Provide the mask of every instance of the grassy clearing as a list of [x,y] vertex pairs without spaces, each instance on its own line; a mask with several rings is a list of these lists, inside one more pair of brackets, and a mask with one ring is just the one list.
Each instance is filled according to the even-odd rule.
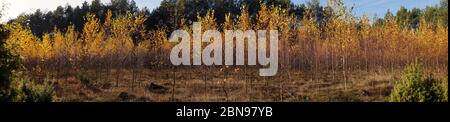
[[[56,97],[55,101],[67,102],[68,101],[112,101],[135,102],[162,102],[175,101],[196,102],[200,101],[215,102],[272,102],[276,101],[291,102],[342,102],[346,101],[353,102],[383,102],[388,98],[393,88],[393,81],[398,79],[401,74],[401,70],[380,71],[376,72],[356,71],[348,72],[346,88],[341,74],[310,72],[291,71],[289,76],[285,74],[280,74],[275,77],[257,77],[257,70],[234,71],[225,73],[218,68],[214,68],[210,69],[206,72],[200,68],[182,68],[180,69],[162,69],[158,70],[142,69],[137,71],[127,70],[116,71],[115,69],[108,72],[95,73],[99,70],[88,70],[80,73],[76,71],[63,73],[50,72],[46,77],[57,81],[55,85]],[[446,76],[446,73],[439,73],[434,75],[439,78]],[[43,79],[38,77],[34,78]]]

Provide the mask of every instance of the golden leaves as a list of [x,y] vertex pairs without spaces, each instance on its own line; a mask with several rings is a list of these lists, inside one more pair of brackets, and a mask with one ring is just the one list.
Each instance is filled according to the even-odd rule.
[[[49,60],[66,60],[72,63],[75,61],[86,60],[92,61],[97,60],[101,60],[107,56],[116,56],[123,58],[132,53],[132,51],[138,51],[141,53],[148,51],[149,45],[150,45],[144,23],[147,19],[142,15],[133,16],[130,12],[125,15],[112,19],[112,12],[108,11],[106,15],[107,17],[103,23],[93,14],[87,14],[85,18],[86,22],[82,30],[82,36],[75,30],[74,26],[68,26],[65,33],[64,33],[56,29],[53,32],[43,35],[42,39],[34,36],[30,30],[17,23],[8,24],[8,28],[11,33],[8,38],[6,45],[6,47],[12,50],[13,54],[18,55],[25,59],[24,63],[32,62],[33,60],[37,60],[40,62],[46,62]],[[139,43],[135,45],[133,41],[133,37]]]
[[[340,0],[333,0],[329,7],[333,8],[330,13],[330,18],[319,20],[313,17],[313,10],[307,9],[306,17],[298,19],[291,15],[288,10],[280,7],[261,3],[260,8],[256,15],[250,15],[247,6],[241,6],[240,15],[226,14],[224,23],[217,23],[214,10],[208,10],[204,16],[198,15],[196,20],[202,23],[202,31],[210,29],[236,29],[247,30],[252,29],[257,30],[261,29],[266,30],[274,29],[281,31],[280,39],[281,43],[280,53],[284,56],[297,55],[292,57],[298,58],[297,62],[330,62],[336,67],[342,64],[336,64],[337,57],[348,58],[349,66],[361,65],[363,61],[374,65],[393,64],[404,64],[417,58],[421,58],[428,62],[446,63],[448,55],[448,27],[440,25],[432,26],[422,19],[417,29],[406,29],[401,27],[393,16],[387,16],[381,25],[373,25],[367,17],[355,18],[351,13],[351,9],[344,8]],[[130,54],[147,55],[144,53],[154,51],[155,56],[166,53],[172,46],[167,40],[167,29],[163,27],[149,31],[146,30],[145,23],[147,17],[139,14],[135,15],[129,13],[113,18],[112,11],[107,11],[103,24],[93,13],[86,16],[86,22],[80,35],[73,26],[69,26],[64,33],[57,30],[45,35],[41,38],[34,36],[31,30],[17,23],[7,24],[10,32],[6,45],[15,55],[20,55],[26,61],[37,60],[51,60],[55,58],[66,59],[72,61],[77,61],[85,59],[98,60],[103,60],[107,57],[118,60],[126,58]],[[190,31],[189,22],[182,17],[177,27]],[[290,60],[285,57],[281,60]],[[310,65],[308,63],[302,65]]]

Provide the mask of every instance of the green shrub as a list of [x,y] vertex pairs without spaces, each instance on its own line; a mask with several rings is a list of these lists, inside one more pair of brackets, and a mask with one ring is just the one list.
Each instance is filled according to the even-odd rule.
[[441,84],[442,88],[443,98],[444,96],[444,101],[448,102],[448,78],[446,77],[442,82]]
[[394,88],[389,98],[389,102],[444,102],[447,96],[445,92],[444,87],[441,86],[442,82],[436,79],[431,76],[424,78],[423,76],[422,65],[414,63],[407,66],[404,70],[400,79],[400,80],[394,82]]
[[89,85],[91,81],[91,79],[89,77],[87,72],[85,71],[80,71],[77,75],[77,77],[76,77],[81,83],[81,84],[85,85]]
[[44,81],[44,83],[40,84],[34,82],[28,78],[26,77],[22,77],[24,78],[19,78],[13,81],[14,86],[12,91],[12,97],[13,95],[12,101],[15,102],[50,102],[53,100],[54,92],[54,88],[52,84],[48,81]]

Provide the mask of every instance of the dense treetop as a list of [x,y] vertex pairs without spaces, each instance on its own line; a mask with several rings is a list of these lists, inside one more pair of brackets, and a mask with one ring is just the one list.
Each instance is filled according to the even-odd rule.
[[[25,26],[31,29],[34,34],[40,37],[45,33],[49,33],[56,28],[63,31],[70,25],[74,25],[76,30],[80,32],[86,22],[85,17],[88,13],[92,13],[99,18],[101,22],[105,21],[106,11],[111,10],[113,14],[113,18],[123,15],[128,11],[133,15],[143,14],[147,17],[146,26],[147,30],[154,30],[158,28],[165,28],[169,31],[176,29],[182,19],[189,23],[196,21],[197,15],[204,16],[208,10],[213,10],[218,23],[224,23],[226,14],[230,13],[232,19],[237,18],[240,13],[240,8],[244,6],[248,6],[249,14],[254,22],[256,19],[256,15],[260,8],[259,2],[263,2],[270,6],[279,6],[282,8],[287,8],[290,15],[293,15],[297,18],[314,18],[319,22],[324,21],[332,15],[332,7],[328,6],[321,6],[318,0],[312,0],[305,4],[296,5],[289,0],[214,0],[213,2],[206,0],[163,0],[158,8],[152,11],[146,8],[138,8],[135,1],[123,0],[112,0],[108,3],[104,4],[98,0],[93,0],[91,3],[85,2],[80,6],[58,6],[56,10],[45,12],[38,9],[34,13],[21,15],[9,22],[17,21],[21,23]],[[382,25],[385,18],[390,17],[395,17],[397,21],[402,27],[413,28],[417,28],[421,17],[430,23],[447,25],[448,21],[448,0],[443,0],[439,6],[431,6],[422,10],[417,8],[409,10],[403,7],[396,13],[387,12],[385,17],[375,19],[374,25]],[[311,13],[307,17],[307,12]]]

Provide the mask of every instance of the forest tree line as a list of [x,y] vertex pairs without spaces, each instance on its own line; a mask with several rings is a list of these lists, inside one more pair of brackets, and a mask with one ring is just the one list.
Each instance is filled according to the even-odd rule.
[[151,67],[169,64],[167,53],[173,45],[166,40],[171,31],[178,28],[189,29],[193,21],[202,21],[205,29],[270,29],[276,29],[280,31],[280,52],[281,66],[303,70],[320,69],[336,70],[351,69],[361,69],[394,68],[402,66],[417,59],[421,60],[430,66],[442,68],[447,65],[448,50],[447,10],[447,1],[443,1],[439,6],[429,7],[423,10],[417,9],[408,10],[402,7],[395,16],[389,12],[381,19],[377,19],[372,22],[367,16],[359,17],[354,16],[351,7],[344,6],[342,1],[332,0],[324,7],[316,0],[311,1],[304,5],[294,5],[289,0],[233,1],[217,1],[211,2],[200,0],[163,0],[160,7],[151,12],[146,9],[138,9],[134,1],[120,0],[113,0],[107,4],[102,4],[99,0],[94,0],[91,4],[85,3],[80,7],[76,6],[73,12],[81,15],[77,18],[75,14],[66,14],[72,11],[70,6],[59,7],[54,11],[42,13],[38,10],[33,14],[23,15],[5,25],[9,31],[9,37],[6,42],[6,46],[11,49],[14,54],[19,55],[24,59],[24,65],[30,69],[37,66],[61,69],[65,67],[101,68],[138,67],[144,66]]
[[[78,32],[81,32],[86,21],[85,16],[89,13],[94,14],[102,24],[107,17],[106,14],[108,10],[112,10],[112,19],[129,12],[134,16],[140,14],[144,16],[147,20],[144,24],[147,30],[155,30],[158,28],[167,28],[167,32],[180,28],[179,24],[182,18],[189,23],[197,21],[197,15],[204,16],[208,10],[214,10],[217,23],[221,23],[225,22],[225,15],[230,14],[231,19],[236,19],[241,13],[241,6],[248,6],[248,12],[252,21],[256,21],[258,12],[261,8],[260,1],[268,6],[274,5],[286,9],[289,15],[294,15],[297,19],[301,19],[305,17],[317,19],[315,22],[325,24],[326,20],[333,17],[333,7],[328,5],[322,7],[319,0],[312,0],[304,4],[295,4],[288,0],[163,0],[159,7],[153,10],[146,8],[138,8],[134,0],[112,0],[108,3],[103,3],[98,0],[94,0],[90,3],[85,1],[81,6],[73,6],[69,5],[63,6],[58,6],[54,11],[43,11],[39,9],[32,13],[28,14],[23,14],[15,19],[9,21],[9,23],[18,22],[24,26],[31,29],[34,35],[41,37],[45,33],[50,33],[56,28],[64,32],[67,30],[67,27],[73,25]],[[429,6],[424,9],[413,8],[409,10],[402,6],[395,14],[389,11],[384,15],[376,15],[380,17],[368,18],[373,19],[375,25],[380,26],[384,25],[385,18],[394,17],[400,26],[408,28],[417,28],[421,19],[423,19],[433,25],[440,24],[447,27],[448,19],[448,0],[442,0],[440,5],[433,6]],[[312,16],[305,16],[308,12]],[[347,8],[353,7],[349,5]]]

